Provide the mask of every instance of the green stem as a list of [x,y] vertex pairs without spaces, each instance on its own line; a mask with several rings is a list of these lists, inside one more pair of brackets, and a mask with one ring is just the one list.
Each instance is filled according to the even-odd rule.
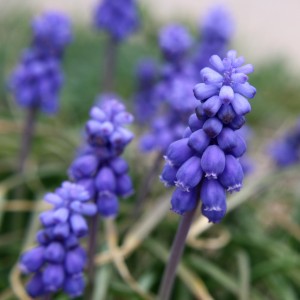
[[94,260],[97,248],[98,233],[99,221],[100,217],[98,213],[91,219],[89,231],[88,250],[88,264],[87,271],[88,285],[88,289],[86,289],[86,295],[85,299],[87,300],[91,299],[93,293],[95,280],[95,267]]
[[133,214],[135,218],[139,216],[145,202],[146,196],[148,195],[151,185],[152,187],[153,181],[156,177],[161,165],[163,158],[163,153],[159,152],[152,165],[152,166],[142,182],[138,191],[136,201],[135,209]]
[[114,77],[115,79],[116,66],[117,56],[118,42],[117,42],[112,38],[110,36],[108,41],[107,41],[105,57],[104,66],[103,86],[103,90],[106,92],[112,92],[114,88],[115,82]]
[[31,148],[32,140],[34,134],[35,124],[37,113],[37,109],[35,108],[29,108],[28,110],[23,129],[22,137],[20,150],[17,167],[17,171],[19,175],[23,175],[25,164]]
[[183,215],[182,219],[177,231],[172,247],[168,263],[164,273],[162,282],[161,283],[157,300],[169,300],[172,290],[175,278],[177,268],[185,247],[185,243],[189,229],[193,219],[197,206],[193,210],[188,212]]

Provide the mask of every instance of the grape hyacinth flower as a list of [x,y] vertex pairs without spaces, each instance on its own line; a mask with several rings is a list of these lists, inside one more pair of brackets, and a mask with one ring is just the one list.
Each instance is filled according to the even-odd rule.
[[88,192],[80,185],[68,182],[64,182],[55,192],[46,194],[45,201],[53,205],[53,209],[41,213],[40,218],[43,228],[37,234],[36,238],[38,245],[27,251],[21,256],[19,265],[21,270],[24,274],[32,274],[31,278],[26,287],[27,292],[31,297],[35,298],[55,293],[62,289],[67,294],[72,298],[80,296],[83,292],[85,285],[83,275],[83,270],[86,263],[86,255],[85,250],[79,245],[79,239],[88,234],[88,227],[84,216],[93,216],[98,211],[94,203],[89,203],[90,196]]
[[164,57],[166,61],[171,61],[169,62],[175,63],[182,60],[186,56],[188,52],[191,48],[193,41],[190,35],[187,30],[183,26],[176,24],[172,24],[162,28],[159,34],[159,42],[160,48]]
[[97,7],[95,11],[94,19],[94,23],[96,28],[104,30],[116,41],[122,41],[139,28],[139,18],[137,5],[135,0],[103,0]]
[[189,119],[189,125],[185,132],[184,137],[172,143],[166,153],[166,164],[161,175],[161,180],[168,186],[177,186],[171,198],[171,209],[176,213],[183,215],[181,222],[174,240],[168,264],[165,270],[158,297],[159,300],[169,300],[175,276],[175,271],[183,251],[186,238],[200,199],[202,203],[201,212],[210,222],[219,223],[226,214],[226,192],[240,191],[244,175],[239,159],[246,152],[246,144],[242,137],[236,131],[242,127],[245,122],[245,114],[250,113],[251,107],[247,98],[253,98],[256,93],[255,88],[248,83],[248,74],[254,70],[251,64],[244,65],[244,57],[237,57],[236,51],[232,50],[227,53],[226,57],[222,59],[214,54],[210,59],[211,68],[207,67],[201,70],[201,82],[194,87],[195,97],[201,101]]
[[189,115],[195,108],[197,104],[192,91],[193,86],[196,84],[194,77],[194,71],[193,67],[187,60],[187,54],[192,44],[192,39],[187,30],[181,25],[174,24],[165,27],[160,31],[159,38],[159,42],[162,54],[165,60],[165,62],[160,71],[160,77],[154,91],[154,96],[159,104],[157,117],[152,122],[150,132],[145,134],[141,139],[140,146],[142,151],[147,151],[158,150],[163,154],[171,142],[181,137],[184,131]]
[[20,62],[12,74],[10,80],[10,87],[18,104],[23,108],[38,109],[48,114],[54,114],[58,109],[58,97],[63,81],[63,75],[61,70],[59,61],[55,57],[46,55],[42,52],[35,49],[27,49],[23,54]]
[[42,14],[34,19],[32,23],[33,39],[33,47],[44,53],[47,53],[54,56],[61,57],[66,46],[71,42],[73,38],[71,29],[71,25],[70,21],[68,17],[62,13],[53,11],[49,11]]
[[203,21],[200,25],[199,28],[201,40],[195,57],[194,62],[198,70],[208,65],[210,57],[215,54],[222,57],[225,55],[229,43],[234,31],[234,25],[232,17],[229,11],[225,7],[220,5],[216,5],[211,8],[204,17]]
[[245,122],[245,115],[250,112],[251,108],[247,98],[253,98],[256,92],[255,88],[248,83],[248,74],[254,71],[251,64],[244,65],[244,57],[237,57],[237,52],[231,49],[223,60],[218,55],[213,55],[210,59],[211,67],[204,68],[201,72],[202,82],[193,87],[195,96],[201,103],[196,107],[196,112],[190,116],[189,127],[186,131],[185,137],[171,144],[168,149],[166,155],[167,164],[161,176],[162,181],[168,186],[177,185],[171,201],[173,211],[179,214],[183,214],[195,208],[199,199],[194,199],[199,192],[202,203],[202,212],[211,222],[219,223],[226,213],[226,191],[230,192],[239,191],[242,185],[244,175],[239,159],[246,152],[246,143],[237,130],[241,128]]
[[159,104],[158,97],[156,97],[155,89],[154,89],[156,81],[157,73],[157,69],[156,65],[154,61],[150,59],[144,59],[139,61],[137,65],[136,72],[137,90],[134,96],[135,114],[135,118],[138,123],[143,124],[149,122],[157,110]]
[[133,133],[123,126],[133,121],[132,115],[125,111],[125,106],[120,102],[112,98],[93,107],[90,112],[91,119],[86,123],[86,145],[79,155],[74,161],[70,167],[69,172],[70,177],[77,183],[82,185],[89,191],[91,198],[95,199],[100,215],[104,217],[114,217],[117,215],[119,206],[118,201],[118,197],[127,197],[133,193],[133,189],[131,180],[128,174],[128,164],[123,158],[119,157],[133,138]]
[[286,131],[285,135],[270,145],[269,150],[271,156],[277,167],[282,168],[290,166],[299,162],[300,160],[300,120],[298,120],[297,124],[287,132]]
[[63,75],[60,65],[60,61],[64,47],[71,41],[71,31],[69,22],[67,18],[61,14],[48,12],[35,19],[32,24],[33,35],[31,47],[25,50],[21,57],[20,61],[10,77],[9,83],[9,87],[15,98],[18,105],[27,109],[27,115],[24,123],[19,157],[17,164],[17,172],[22,174],[28,154],[30,150],[35,128],[36,118],[39,110],[47,114],[53,114],[57,112],[59,104],[59,94],[63,80]]

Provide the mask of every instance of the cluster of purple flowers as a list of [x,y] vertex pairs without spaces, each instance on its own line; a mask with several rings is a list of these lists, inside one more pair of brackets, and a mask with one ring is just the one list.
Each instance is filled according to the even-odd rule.
[[197,105],[192,90],[199,78],[199,69],[208,64],[208,61],[212,54],[217,54],[223,57],[233,30],[233,23],[230,16],[225,8],[220,6],[216,6],[207,14],[202,25],[201,43],[196,55],[192,60],[190,56],[193,44],[193,39],[185,28],[181,25],[173,24],[163,27],[159,34],[159,43],[164,62],[161,68],[158,82],[152,90],[151,96],[145,101],[136,102],[138,107],[137,111],[147,112],[151,109],[151,116],[157,116],[150,125],[150,132],[142,136],[140,144],[143,151],[158,150],[164,153],[168,147],[169,143],[178,139],[182,136],[189,116]]
[[118,201],[118,197],[127,197],[133,193],[131,178],[128,174],[128,165],[126,161],[120,157],[125,148],[133,138],[133,133],[123,126],[133,121],[132,115],[125,111],[125,106],[111,95],[103,95],[106,100],[99,103],[91,109],[90,114],[91,119],[86,123],[86,144],[72,164],[69,170],[69,174],[72,179],[79,184],[84,186],[89,192],[91,198],[95,199],[98,208],[98,212],[104,217],[113,217],[117,215],[119,206]]
[[63,77],[60,64],[55,57],[47,55],[34,49],[27,49],[22,56],[21,61],[14,71],[10,82],[10,86],[17,102],[21,107],[28,108],[38,108],[45,113],[49,114],[57,112],[58,107],[58,100],[59,92],[63,82]]
[[160,48],[165,59],[171,63],[174,64],[182,62],[183,58],[188,54],[188,52],[191,48],[193,41],[190,35],[184,27],[180,25],[176,24],[168,25],[161,29],[159,36],[159,42]]
[[49,211],[43,212],[40,216],[40,221],[44,227],[37,234],[37,240],[38,246],[29,250],[23,254],[20,260],[20,267],[22,272],[26,274],[31,273],[33,274],[26,288],[29,295],[34,298],[57,292],[61,289],[72,298],[80,296],[83,292],[85,285],[83,275],[83,271],[86,261],[86,254],[83,248],[79,244],[79,239],[86,235],[88,231],[88,227],[85,219],[82,215],[92,216],[98,211],[94,203],[87,203],[91,196],[82,186],[68,182],[64,182],[54,193],[50,193],[45,196],[45,201],[53,205],[53,209]]
[[157,110],[159,104],[158,97],[155,96],[155,86],[157,74],[157,67],[154,61],[150,59],[142,59],[138,64],[136,70],[137,91],[134,96],[136,121],[141,124],[145,124],[145,123],[149,122],[154,115]]
[[128,37],[131,34],[138,29],[139,25],[139,18],[137,5],[135,0],[103,0],[97,7],[95,11],[94,19],[94,23],[97,28],[104,30],[116,41],[121,41]]
[[244,175],[239,159],[246,152],[246,144],[244,140],[237,132],[245,122],[244,115],[250,112],[251,108],[247,98],[253,98],[256,93],[255,88],[248,83],[248,74],[254,71],[251,64],[244,65],[244,57],[237,57],[237,52],[231,49],[223,60],[218,55],[213,55],[210,59],[211,68],[205,67],[201,72],[202,83],[197,84],[194,88],[195,97],[202,103],[196,107],[196,112],[189,117],[189,126],[186,130],[183,138],[171,144],[168,149],[166,155],[167,162],[161,175],[161,180],[168,186],[177,186],[171,201],[172,210],[177,213],[182,214],[195,208],[200,196],[202,203],[202,213],[212,222],[219,222],[224,216],[226,212],[226,191],[231,192],[241,190]]
[[273,143],[270,147],[270,153],[272,158],[275,162],[278,167],[286,167],[298,163],[300,160],[300,120],[298,120],[297,124],[291,129],[281,138]]
[[[194,73],[194,69],[187,59],[189,51],[192,45],[192,39],[187,30],[183,26],[173,24],[167,26],[160,31],[159,38],[159,43],[165,62],[160,71],[159,81],[155,86],[150,103],[155,103],[156,107],[160,106],[160,111],[157,112],[157,117],[151,122],[151,131],[143,136],[140,143],[142,151],[158,150],[164,153],[171,142],[181,137],[185,128],[186,123],[190,114],[196,106],[196,101],[193,95],[192,89],[195,84]],[[150,104],[143,103],[145,107]]]
[[221,57],[223,57],[228,49],[228,45],[233,33],[234,29],[234,24],[231,16],[227,9],[220,5],[218,5],[213,7],[208,11],[199,27],[201,41],[195,56],[194,61],[197,70],[200,70],[207,65],[210,57],[215,54]]
[[66,47],[73,39],[70,20],[63,14],[59,12],[47,12],[37,17],[32,21],[33,41],[32,43],[34,48],[44,53],[48,53],[53,56],[60,57],[63,53]]
[[38,17],[32,22],[33,38],[31,48],[26,49],[22,55],[19,63],[13,72],[10,79],[10,87],[15,97],[17,102],[21,107],[35,109],[40,109],[44,112],[49,114],[57,112],[58,106],[58,100],[59,92],[61,88],[63,80],[63,74],[60,66],[60,62],[65,46],[70,43],[72,37],[69,19],[62,14],[55,12],[49,12]]

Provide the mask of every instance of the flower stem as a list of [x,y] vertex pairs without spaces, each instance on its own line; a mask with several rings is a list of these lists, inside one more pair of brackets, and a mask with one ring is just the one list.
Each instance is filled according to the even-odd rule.
[[27,114],[23,128],[23,130],[21,144],[17,167],[17,172],[21,175],[23,174],[26,161],[29,154],[31,148],[32,140],[34,134],[35,124],[37,113],[37,108],[33,107],[28,109]]
[[136,203],[133,216],[135,217],[139,216],[140,213],[143,207],[144,202],[147,195],[151,186],[152,186],[153,181],[157,175],[158,171],[160,168],[163,158],[163,153],[159,152],[153,163],[153,164],[146,176],[144,178],[142,184],[141,184],[137,194]]
[[118,43],[112,38],[110,36],[108,41],[107,41],[104,65],[103,87],[103,91],[109,92],[113,91],[115,82],[114,81],[115,74],[116,68],[117,53]]
[[178,265],[184,250],[186,238],[196,210],[197,206],[193,210],[188,212],[183,215],[174,240],[173,243],[167,266],[164,272],[163,279],[161,283],[157,300],[169,300],[172,290],[175,278],[177,267]]
[[97,214],[91,219],[89,232],[88,249],[88,263],[87,272],[88,282],[89,288],[85,290],[87,291],[85,299],[87,300],[90,299],[94,289],[94,282],[95,266],[94,259],[96,252],[97,249],[98,231],[99,220],[100,218],[99,214]]

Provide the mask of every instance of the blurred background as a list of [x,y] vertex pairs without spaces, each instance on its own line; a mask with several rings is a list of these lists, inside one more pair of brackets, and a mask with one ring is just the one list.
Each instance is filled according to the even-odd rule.
[[[232,0],[215,1],[216,3],[227,5],[233,14],[237,24],[234,42],[240,43],[240,49],[249,59],[261,62],[274,58],[286,58],[289,65],[295,72],[300,65],[300,59],[298,54],[299,44],[298,40],[300,23],[299,16],[299,1],[295,0],[289,0],[283,5],[282,1],[278,0],[273,1],[269,0],[262,1],[256,0],[246,3],[242,1]],[[172,20],[180,20],[191,25],[198,23],[199,19],[212,4],[213,2],[208,0],[199,1],[195,0],[179,1],[181,0],[167,0],[163,1],[155,0],[150,1],[140,0],[139,2],[144,9],[151,15],[152,20],[161,23],[165,23]],[[21,1],[17,0],[7,1],[1,0],[0,2],[2,15],[15,10],[25,10],[33,12],[40,12],[47,9],[55,8],[66,12],[79,22],[90,22],[91,9],[96,5],[97,1],[93,0],[79,0],[75,2],[67,0],[42,1],[34,0]],[[145,22],[144,26],[150,25]]]
[[[248,153],[254,163],[254,171],[246,178],[244,190],[228,200],[233,202],[229,212],[222,223],[211,227],[203,221],[194,237],[189,240],[183,260],[183,267],[177,279],[172,300],[204,299],[270,299],[279,300],[300,299],[300,209],[299,164],[281,170],[273,164],[267,149],[272,141],[281,137],[289,128],[293,127],[300,113],[300,31],[300,4],[299,0],[231,1],[217,2],[225,5],[232,14],[235,24],[235,32],[230,46],[245,56],[247,62],[255,64],[255,73],[250,76],[250,83],[257,88],[257,96],[252,102],[252,111],[247,118],[252,130]],[[44,193],[57,187],[66,177],[66,172],[81,141],[82,129],[97,95],[102,89],[101,83],[106,36],[92,28],[91,14],[98,1],[84,0],[44,0],[8,1],[0,0],[0,208],[0,299],[18,299],[13,292],[20,287],[13,277],[8,275],[17,261],[21,251],[33,243],[35,230],[38,226],[38,212],[45,208],[41,202]],[[66,51],[63,63],[65,82],[62,90],[58,115],[51,117],[40,116],[32,151],[27,166],[25,179],[18,177],[14,171],[24,113],[16,104],[7,87],[7,81],[22,52],[30,43],[30,22],[35,15],[48,9],[61,10],[71,17],[75,39]],[[143,290],[150,294],[156,293],[167,256],[179,219],[177,215],[168,212],[168,205],[161,207],[171,197],[156,178],[143,211],[137,219],[128,217],[132,212],[135,201],[134,196],[122,203],[117,223],[121,246],[132,236],[141,240],[140,244],[129,252],[126,262],[131,273]],[[137,60],[144,57],[152,57],[159,62],[161,58],[157,41],[157,35],[160,28],[170,22],[178,22],[187,26],[195,38],[198,34],[199,22],[214,2],[207,0],[150,0],[139,0],[142,28],[120,47],[116,76],[116,92],[121,95],[130,111],[133,107],[132,98],[136,85],[134,74]],[[100,288],[95,299],[148,299],[136,291],[111,263],[100,263],[97,278]],[[150,168],[154,158],[154,154],[140,154],[137,143],[142,131],[137,125],[132,125],[137,137],[124,155],[129,161],[136,190],[141,184],[141,177]],[[13,191],[19,185],[25,183],[27,191],[25,199],[15,199]],[[103,234],[101,251],[107,251]],[[54,299],[67,299],[63,294]],[[147,227],[150,219],[152,228]]]

